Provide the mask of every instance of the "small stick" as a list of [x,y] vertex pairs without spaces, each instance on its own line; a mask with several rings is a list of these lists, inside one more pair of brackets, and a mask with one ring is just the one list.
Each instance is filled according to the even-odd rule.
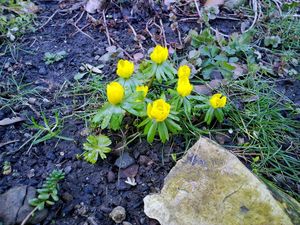
[[9,141],[4,143],[0,143],[0,147],[2,147],[9,144],[14,143],[20,141],[18,140],[11,140],[13,141]]
[[258,7],[259,9],[258,4],[259,6],[258,1],[259,0],[252,0],[252,7],[255,14],[253,21],[251,25],[248,29],[243,32],[244,33],[245,33],[252,29],[257,21],[259,17],[260,13],[258,13]]
[[21,224],[21,225],[25,225],[26,223],[38,208],[37,205],[24,219]]
[[111,41],[111,39],[107,25],[106,19],[105,10],[102,11],[104,26],[105,26],[106,34],[108,41],[109,46],[112,46]]
[[167,42],[165,34],[165,32],[161,18],[160,20],[161,30],[163,35],[164,43],[165,47],[167,47]]
[[47,20],[44,24],[43,24],[37,29],[39,30],[48,24],[53,18],[57,13],[67,12],[75,10],[80,8],[84,3],[84,1],[83,1],[81,2],[80,2],[76,4],[75,4],[71,7],[67,9],[63,9],[61,10],[59,9],[54,12]]
[[195,0],[194,1],[196,8],[198,14],[201,19],[201,13],[199,7],[198,2],[199,1]]
[[149,25],[152,21],[152,19],[148,20],[148,22],[146,24],[146,30],[150,36],[152,41],[156,44],[154,45],[157,45],[157,43],[153,35],[150,31],[149,29]]
[[135,38],[143,52],[145,52],[145,50],[142,44],[140,39],[139,39],[137,34],[133,26],[128,22],[127,23],[128,25],[131,29],[135,37]]

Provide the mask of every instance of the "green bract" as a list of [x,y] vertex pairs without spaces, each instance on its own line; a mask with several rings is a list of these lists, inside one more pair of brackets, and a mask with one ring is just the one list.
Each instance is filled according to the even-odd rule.
[[143,114],[143,109],[145,108],[145,104],[143,100],[143,94],[140,92],[133,92],[135,93],[125,94],[125,99],[118,105],[113,105],[107,102],[102,107],[96,114],[93,119],[92,122],[100,125],[101,129],[104,129],[108,127],[114,130],[116,130],[120,129],[121,124],[126,112],[128,112],[136,116],[142,116]]
[[140,127],[144,127],[144,135],[147,135],[147,142],[152,143],[156,134],[158,133],[161,141],[164,143],[168,140],[169,140],[169,132],[175,134],[182,130],[180,126],[178,125],[179,119],[176,115],[177,113],[173,111],[171,111],[168,117],[168,118],[161,122],[157,122],[157,121],[148,117],[137,126]]
[[148,63],[146,67],[142,72],[145,74],[145,77],[149,77],[153,78],[155,77],[158,82],[162,84],[162,80],[167,81],[174,79],[174,77],[177,71],[174,68],[169,61],[166,61],[161,64],[157,64],[154,62],[150,61],[146,62]]
[[85,151],[83,154],[85,160],[93,164],[95,164],[100,156],[101,159],[105,159],[107,158],[106,154],[111,152],[111,148],[107,147],[110,145],[111,145],[111,141],[107,136],[103,135],[95,136],[91,135],[89,136],[88,136],[87,140],[88,141],[83,144],[83,147]]

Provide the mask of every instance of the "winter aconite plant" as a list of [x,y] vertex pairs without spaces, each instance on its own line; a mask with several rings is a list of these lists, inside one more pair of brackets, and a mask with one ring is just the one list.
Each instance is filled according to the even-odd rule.
[[[142,128],[148,142],[152,143],[157,136],[164,143],[170,139],[170,135],[182,132],[185,121],[191,124],[196,111],[199,104],[199,99],[206,110],[205,122],[209,124],[215,116],[218,121],[222,122],[224,117],[222,110],[226,103],[226,97],[219,94],[215,95],[209,100],[192,92],[194,87],[190,80],[192,71],[188,64],[184,64],[175,69],[175,66],[169,58],[168,48],[157,45],[150,54],[150,60],[145,60],[139,66],[130,61],[122,59],[118,60],[116,71],[117,79],[106,84],[106,96],[107,100],[95,114],[92,119],[93,127],[104,129],[108,128],[114,131],[120,130],[123,126],[128,128],[123,122],[124,117],[131,117],[133,122],[131,124],[135,125],[137,129]],[[98,158],[105,159],[110,150],[108,146],[112,143],[107,136],[102,135],[98,136],[89,136],[84,146],[85,153],[83,153],[85,160],[93,164],[97,162]]]

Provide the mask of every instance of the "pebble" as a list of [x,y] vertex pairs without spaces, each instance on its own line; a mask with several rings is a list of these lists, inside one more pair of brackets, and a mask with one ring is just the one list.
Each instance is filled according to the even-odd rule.
[[46,75],[47,73],[47,71],[45,67],[40,67],[38,73],[41,75]]
[[67,174],[71,172],[72,168],[70,165],[68,166],[66,166],[64,170],[65,174]]
[[135,163],[135,160],[130,156],[128,152],[125,152],[124,154],[119,157],[116,161],[114,165],[122,169],[124,169],[130,166]]
[[68,202],[73,200],[73,196],[69,193],[68,192],[64,192],[62,195],[62,199],[67,202]]
[[116,206],[118,207],[115,207],[109,215],[112,220],[117,223],[121,223],[125,220],[126,216],[126,212],[124,207],[120,206]]
[[6,62],[4,65],[4,69],[8,69],[10,66],[10,62]]
[[37,99],[33,97],[30,97],[28,100],[29,103],[31,104],[35,104],[35,103]]
[[135,165],[132,165],[125,169],[120,170],[120,177],[123,178],[131,177],[132,178],[136,176],[138,172],[139,166],[137,164],[133,164]]
[[110,171],[109,171],[107,175],[107,179],[109,183],[110,183],[114,182],[116,177],[114,172]]
[[124,221],[122,225],[132,225],[132,223],[125,221]]

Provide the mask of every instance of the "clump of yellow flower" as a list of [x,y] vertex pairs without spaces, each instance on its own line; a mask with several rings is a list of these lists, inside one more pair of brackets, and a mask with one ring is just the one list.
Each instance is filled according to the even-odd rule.
[[148,86],[137,86],[136,89],[137,92],[143,92],[144,96],[145,98],[148,92]]
[[190,74],[191,74],[191,70],[189,66],[185,65],[183,65],[179,67],[178,72],[178,77],[179,79],[184,78],[189,78]]
[[112,82],[108,84],[106,90],[108,100],[111,104],[116,105],[122,102],[123,98],[124,98],[124,94],[125,92],[123,86],[117,82]]
[[165,120],[168,116],[170,112],[170,108],[171,108],[170,104],[169,104],[162,99],[158,99],[153,102],[148,104],[147,107],[147,112],[148,116],[150,119],[154,119],[158,122],[161,122]]
[[167,60],[168,56],[169,52],[168,54],[168,49],[165,47],[160,46],[162,45],[157,45],[154,49],[150,55],[151,60],[158,64],[161,64]]
[[120,61],[119,59],[117,66],[117,70],[116,72],[118,76],[123,78],[126,79],[130,78],[134,71],[134,63],[130,61],[121,59]]
[[189,79],[184,77],[185,78],[179,78],[177,86],[177,91],[180,96],[185,97],[191,94],[191,92],[193,89],[193,85],[190,84]]
[[209,101],[211,106],[215,109],[220,108],[221,108],[225,107],[227,99],[226,96],[222,96],[222,94],[218,93],[216,94],[215,94],[211,97]]

